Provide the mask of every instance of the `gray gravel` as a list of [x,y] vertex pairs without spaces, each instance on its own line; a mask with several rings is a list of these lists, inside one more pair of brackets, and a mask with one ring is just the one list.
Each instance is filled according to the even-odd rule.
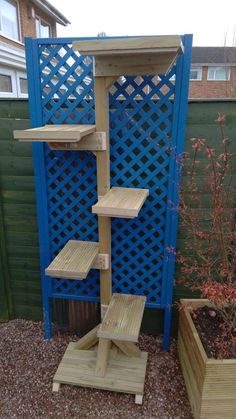
[[84,418],[122,419],[135,418],[150,419],[154,418],[167,419],[177,418],[192,419],[191,412],[177,358],[176,341],[172,341],[170,352],[166,353],[161,350],[161,339],[146,335],[141,335],[139,343],[140,348],[149,352],[149,356],[143,405],[135,405],[133,395],[101,391],[71,386],[62,385],[58,393],[52,393],[52,380],[56,370],[69,341],[75,341],[78,337],[65,335],[61,336],[57,333],[54,339],[49,341],[44,340],[42,323],[22,320],[14,320],[7,323],[0,324],[0,419],[11,419]]

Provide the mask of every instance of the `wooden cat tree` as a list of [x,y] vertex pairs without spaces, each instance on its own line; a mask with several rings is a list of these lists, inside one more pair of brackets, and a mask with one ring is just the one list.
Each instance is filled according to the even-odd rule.
[[84,55],[94,56],[94,81],[96,125],[49,125],[24,131],[15,131],[14,136],[22,141],[45,141],[54,149],[90,150],[95,153],[97,161],[97,184],[98,202],[92,208],[92,212],[98,215],[99,243],[70,240],[47,268],[45,273],[51,277],[84,280],[91,268],[100,269],[101,323],[76,343],[70,343],[57,370],[53,380],[53,391],[58,391],[61,383],[135,394],[135,403],[142,403],[147,357],[147,353],[140,351],[135,344],[138,340],[144,309],[146,297],[123,294],[112,294],[111,259],[111,217],[133,218],[138,216],[140,210],[149,193],[148,189],[141,189],[114,187],[110,188],[109,118],[108,88],[122,75],[165,74],[175,61],[178,54],[183,52],[180,36],[158,36],[117,39],[101,39],[75,42],[72,48]]

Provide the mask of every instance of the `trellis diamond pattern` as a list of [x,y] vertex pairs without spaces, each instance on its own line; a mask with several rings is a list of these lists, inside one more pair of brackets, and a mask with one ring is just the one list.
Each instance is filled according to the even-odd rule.
[[[149,188],[150,194],[140,213],[140,217],[130,220],[118,218],[112,220],[112,248],[113,292],[143,294],[147,296],[148,306],[159,308],[163,283],[163,260],[167,209],[168,201],[169,169],[171,154],[173,107],[173,100],[175,92],[175,85],[172,80],[175,75],[175,66],[167,76],[150,76],[120,77],[110,89],[111,185],[114,186]],[[51,259],[55,256],[69,239],[94,241],[98,240],[97,219],[90,209],[97,199],[96,159],[92,153],[75,151],[53,151],[45,145],[45,156]],[[43,123],[59,124],[64,123],[94,123],[94,109],[92,63],[91,57],[84,57],[73,51],[70,44],[44,45],[39,46],[40,61],[41,95],[43,114]],[[77,281],[52,278],[52,296],[66,296],[71,298],[99,300],[99,271],[92,270],[85,281]]]

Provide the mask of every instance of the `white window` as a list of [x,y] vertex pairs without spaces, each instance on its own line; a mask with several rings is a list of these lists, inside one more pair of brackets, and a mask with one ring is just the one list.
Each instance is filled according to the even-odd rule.
[[26,73],[15,70],[2,67],[0,67],[0,97],[5,98],[15,98],[19,97],[26,98],[28,97],[27,78]]
[[208,69],[207,80],[217,80],[222,81],[231,79],[230,78],[230,68],[225,66],[209,66]]
[[10,38],[14,40],[20,41],[19,20],[18,11],[18,7],[17,3],[13,0],[0,0],[0,34],[1,34],[6,37]]
[[190,74],[190,80],[202,80],[202,67],[191,67]]
[[23,97],[27,98],[28,96],[28,91],[27,78],[26,73],[20,72],[17,71],[16,73],[17,85],[17,89],[18,97]]
[[13,70],[0,68],[0,97],[8,97],[10,98],[17,97],[17,87],[16,82],[15,71]]
[[47,38],[51,36],[51,29],[50,25],[39,17],[36,17],[36,21],[35,19],[36,25],[36,36],[42,38]]

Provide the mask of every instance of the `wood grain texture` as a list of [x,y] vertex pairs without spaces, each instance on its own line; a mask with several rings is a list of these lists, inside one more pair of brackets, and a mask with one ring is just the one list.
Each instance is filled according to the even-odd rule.
[[124,341],[137,342],[138,340],[146,299],[146,296],[138,296],[123,294],[118,294],[114,293],[112,297],[104,318],[100,327],[98,331],[98,337],[102,337],[104,338]]
[[111,340],[107,339],[100,338],[99,340],[97,354],[96,366],[95,371],[95,375],[100,377],[104,377],[106,373],[107,368],[107,364],[109,356],[109,352],[111,347]]
[[70,240],[51,263],[45,271],[46,275],[54,277],[62,278],[75,279],[84,279],[87,275],[93,264],[98,254],[99,248],[99,244],[95,242],[89,242]]
[[138,216],[140,210],[143,204],[149,193],[148,189],[129,188],[113,187],[99,200],[97,204],[92,207],[92,212],[104,216],[116,217],[133,218]]
[[74,349],[81,349],[85,350],[89,349],[95,345],[98,341],[97,332],[100,326],[101,325],[98,325],[87,333],[81,338],[80,337],[79,341],[74,344]]
[[15,130],[13,134],[15,139],[22,141],[31,141],[40,142],[44,141],[49,142],[64,142],[68,140],[71,142],[75,142],[79,141],[84,137],[89,134],[94,133],[96,128],[95,125],[71,125],[59,124],[57,125],[47,125],[31,129],[23,130]]
[[170,52],[168,51],[153,55],[153,53],[145,54],[145,59],[143,55],[139,54],[136,55],[130,54],[122,56],[118,55],[109,56],[109,60],[107,56],[97,56],[95,60],[94,67],[94,73],[96,77],[109,76],[132,75],[145,74],[149,75],[160,74],[166,74],[170,67],[171,67],[177,56],[176,51]]
[[168,50],[174,50],[178,51],[180,48],[182,51],[182,46],[181,37],[177,35],[165,35],[163,36],[132,37],[128,38],[104,39],[91,40],[79,41],[75,41],[72,45],[73,49],[78,51],[84,54],[93,55],[100,55],[131,54],[156,52]]
[[145,377],[147,360],[147,353],[143,351],[139,358],[135,357],[128,357],[119,353],[114,357],[111,350],[108,361],[106,373],[105,377],[95,376],[96,358],[96,351],[90,350],[79,350],[74,348],[74,344],[70,343],[57,370],[52,383],[61,383],[93,388],[134,394],[143,395]]
[[208,358],[203,347],[198,334],[191,317],[190,312],[193,309],[207,304],[207,300],[203,300],[185,299],[180,302],[187,305],[180,313],[180,318],[178,344],[179,358],[187,390],[193,413],[195,419],[220,419],[224,418],[231,419],[235,419],[236,405],[236,359],[221,360],[211,359]]
[[114,340],[113,338],[112,342],[126,355],[130,357],[140,357],[142,352],[141,351],[133,342],[125,342],[118,340]]
[[[107,79],[102,77],[98,79],[95,76],[94,81],[95,107],[95,117],[97,130],[100,131],[105,132],[106,136],[106,150],[100,153],[97,153],[96,159],[97,163],[97,190],[99,197],[104,195],[110,190],[110,151],[109,128],[109,104],[107,84]],[[100,252],[108,255],[109,261],[109,269],[100,271],[100,296],[102,305],[108,305],[112,294],[112,283],[111,260],[111,225],[109,217],[98,217],[98,224],[99,240]]]
[[91,134],[89,134],[85,137],[84,137],[78,142],[51,142],[49,143],[49,147],[54,150],[69,150],[74,151],[72,150],[91,151],[102,151],[106,150],[106,136],[104,132],[95,132]]

